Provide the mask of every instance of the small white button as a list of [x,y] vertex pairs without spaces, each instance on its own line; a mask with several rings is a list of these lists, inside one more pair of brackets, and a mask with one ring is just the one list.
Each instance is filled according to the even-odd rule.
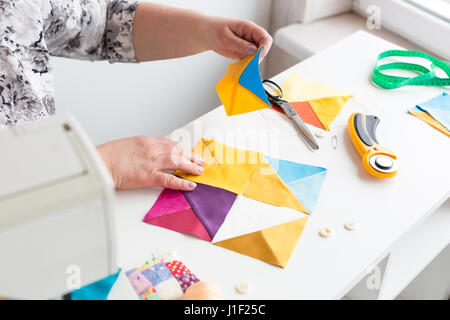
[[330,228],[326,227],[324,228],[322,228],[319,233],[320,236],[325,238],[331,236],[332,232]]
[[240,284],[236,286],[236,291],[241,294],[247,294],[248,292],[248,287],[247,283],[240,283]]
[[344,224],[345,229],[349,231],[353,231],[357,229],[357,227],[358,227],[356,223],[352,221],[348,222]]
[[315,130],[315,136],[318,138],[324,138],[326,134],[325,133],[324,131],[319,129],[320,130]]

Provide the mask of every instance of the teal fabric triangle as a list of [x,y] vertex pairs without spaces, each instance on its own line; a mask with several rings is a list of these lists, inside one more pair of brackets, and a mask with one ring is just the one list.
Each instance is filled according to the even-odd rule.
[[242,73],[239,80],[239,84],[241,85],[253,93],[262,100],[270,107],[270,103],[269,102],[266,94],[264,90],[260,76],[259,69],[259,59],[260,53],[262,46],[261,47]]
[[300,201],[308,211],[310,213],[312,213],[314,209],[324,180],[326,175],[326,170],[296,181],[293,181],[287,184],[289,188]]
[[417,105],[417,108],[428,113],[430,115],[437,121],[450,130],[450,96],[443,92],[442,94],[432,99],[421,104]]
[[71,292],[71,300],[106,300],[121,271],[120,267],[118,272],[92,283]]
[[287,185],[290,182],[298,180],[322,172],[327,170],[322,167],[308,165],[280,159],[273,158],[268,156],[264,156],[271,166],[276,170],[278,174]]

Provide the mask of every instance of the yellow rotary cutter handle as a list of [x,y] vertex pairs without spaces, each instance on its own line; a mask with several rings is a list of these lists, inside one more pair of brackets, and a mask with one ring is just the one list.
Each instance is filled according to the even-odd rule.
[[376,177],[389,178],[393,177],[397,174],[398,170],[397,156],[390,150],[379,145],[375,134],[376,128],[380,122],[379,118],[373,115],[365,115],[361,113],[353,113],[348,120],[348,129],[350,137],[357,151],[362,158],[362,162],[365,169],[368,173]]

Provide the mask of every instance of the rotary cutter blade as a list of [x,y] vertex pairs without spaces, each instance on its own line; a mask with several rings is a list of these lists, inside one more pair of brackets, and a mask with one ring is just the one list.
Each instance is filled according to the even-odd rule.
[[398,167],[397,156],[390,150],[384,147],[380,146],[377,140],[375,132],[380,121],[379,118],[373,115],[365,115],[361,113],[353,113],[348,120],[348,129],[351,140],[357,151],[362,158],[363,166],[368,173],[376,177],[390,178],[395,176],[398,171]]

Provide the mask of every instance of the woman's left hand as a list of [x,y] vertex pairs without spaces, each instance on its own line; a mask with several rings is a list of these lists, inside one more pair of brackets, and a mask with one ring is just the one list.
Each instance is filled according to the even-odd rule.
[[263,28],[250,21],[229,19],[219,17],[205,16],[204,33],[208,48],[223,56],[236,60],[241,59],[249,55],[254,55],[259,47],[263,45],[260,55],[260,63],[267,54],[271,47],[273,40],[267,31]]

